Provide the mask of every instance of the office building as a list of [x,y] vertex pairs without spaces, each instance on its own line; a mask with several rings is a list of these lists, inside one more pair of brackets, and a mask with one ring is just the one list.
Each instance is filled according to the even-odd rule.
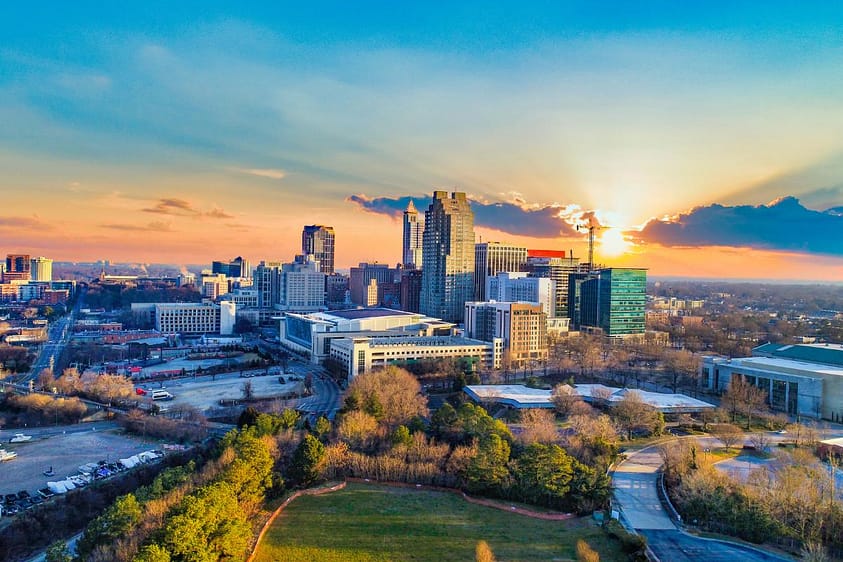
[[539,304],[519,302],[478,302],[465,303],[465,337],[491,342],[496,339],[501,339],[503,343],[503,351],[513,366],[527,365],[534,361],[545,361],[548,355],[547,316]]
[[236,314],[236,304],[229,301],[223,301],[218,304],[209,302],[201,303],[132,303],[131,310],[143,323],[154,323],[156,331],[163,333],[175,333],[192,335],[205,334],[211,334],[230,335],[234,333],[234,329]]
[[421,269],[406,269],[401,271],[400,288],[400,310],[419,313],[420,309],[420,298],[423,274]]
[[32,281],[47,282],[52,282],[52,266],[53,260],[45,257],[36,257],[31,259],[30,270]]
[[573,273],[584,271],[577,258],[567,257],[565,251],[547,250],[528,250],[526,262],[524,270],[528,272],[528,277],[549,278],[554,282],[555,298],[555,317],[568,317],[568,276]]
[[342,310],[304,314],[288,313],[280,319],[279,332],[282,345],[299,353],[307,354],[314,363],[320,363],[330,356],[331,341],[338,338],[365,335],[371,336],[414,337],[453,336],[454,324],[420,314],[382,308]]
[[646,270],[635,268],[604,268],[591,273],[578,273],[569,275],[569,288],[568,311],[573,329],[598,332],[610,337],[625,337],[642,335],[645,331],[646,281]]
[[468,370],[491,369],[499,367],[502,350],[502,343],[500,339],[489,342],[454,336],[417,337],[413,336],[377,336],[361,335],[338,338],[331,341],[330,358],[343,368],[349,380],[374,369],[390,365],[402,365],[424,361],[432,362],[443,359],[456,359]]
[[423,237],[423,271],[420,309],[422,313],[451,322],[459,322],[463,319],[464,303],[473,300],[474,286],[474,240],[473,213],[465,193],[455,192],[450,195],[444,191],[435,191],[431,202],[425,214],[425,227]]
[[814,344],[777,344],[767,343],[752,349],[752,357],[743,358],[703,357],[701,368],[701,384],[710,390],[723,391],[728,387],[732,377],[738,376],[753,385],[762,388],[767,394],[768,405],[774,410],[793,415],[843,422],[843,345],[830,343]]
[[203,298],[211,300],[215,300],[221,295],[229,292],[230,288],[229,279],[227,275],[223,273],[212,273],[206,269],[201,272],[201,293]]
[[280,305],[281,310],[304,312],[321,310],[325,308],[325,285],[326,274],[320,271],[319,264],[312,255],[304,256],[298,255],[293,263],[283,264],[280,291],[281,300]]
[[349,289],[349,276],[337,273],[333,273],[326,277],[326,303],[329,307],[338,308],[347,308],[351,303]]
[[501,272],[496,275],[487,278],[486,289],[486,301],[519,302],[528,302],[540,304],[547,317],[552,319],[555,315],[555,284],[552,279],[541,277],[530,277],[524,272]]
[[29,281],[31,278],[31,262],[30,255],[22,254],[8,254],[6,258],[6,266],[3,275],[3,282],[18,281]]
[[333,228],[329,226],[319,225],[313,225],[309,226],[305,226],[302,233],[302,255],[313,255],[318,261],[319,271],[325,274],[329,274],[334,273],[335,235]]
[[521,272],[526,264],[527,254],[527,248],[498,242],[483,242],[475,244],[474,289],[474,299],[478,301],[484,301],[493,299],[486,295],[487,279],[501,272]]
[[361,262],[358,266],[350,268],[349,283],[349,291],[352,304],[362,306],[384,306],[390,308],[398,308],[400,304],[400,281],[401,269],[391,268],[386,264]]
[[403,214],[403,228],[402,261],[404,268],[411,269],[420,269],[423,265],[423,242],[424,218],[420,219],[419,214],[412,200],[410,200],[407,208]]

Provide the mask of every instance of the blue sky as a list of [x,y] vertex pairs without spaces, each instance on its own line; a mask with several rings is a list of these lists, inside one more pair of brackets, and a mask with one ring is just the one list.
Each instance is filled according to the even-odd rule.
[[[467,190],[485,217],[483,236],[584,251],[573,225],[590,215],[615,229],[615,248],[606,243],[606,258],[676,269],[665,273],[694,274],[695,250],[714,246],[731,256],[737,248],[768,253],[763,263],[778,264],[798,253],[815,265],[810,277],[840,276],[843,245],[783,244],[770,220],[789,210],[803,218],[843,203],[843,10],[832,3],[755,2],[543,3],[309,3],[305,5],[213,2],[47,3],[5,6],[0,27],[0,188],[6,195],[0,223],[9,251],[28,248],[62,258],[84,250],[124,259],[194,261],[254,250],[253,259],[289,259],[304,221],[335,223],[345,265],[364,259],[396,260],[399,252],[393,215],[358,202],[426,196],[435,188]],[[753,236],[741,236],[754,222],[728,236],[688,235],[702,230],[691,208],[755,206],[760,212],[735,212],[760,222]],[[165,199],[182,201],[190,211],[152,217],[147,211]],[[765,204],[785,196],[796,196],[809,215],[790,204],[764,213]],[[219,229],[230,234],[220,248],[208,249],[206,232]],[[374,227],[384,233],[382,249],[364,243]],[[140,238],[125,236],[140,231],[156,242],[154,252]],[[552,226],[539,228],[528,219],[539,215]],[[833,232],[840,218],[822,215]],[[78,233],[73,246],[63,232]],[[359,209],[370,213],[361,225]],[[725,272],[735,264],[724,256]],[[812,236],[796,228],[792,236]]]

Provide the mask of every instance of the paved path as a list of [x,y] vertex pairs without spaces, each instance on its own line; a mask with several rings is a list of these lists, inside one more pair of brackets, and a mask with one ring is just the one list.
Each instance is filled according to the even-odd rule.
[[778,562],[789,559],[733,543],[696,537],[688,534],[676,527],[659,499],[657,491],[658,479],[658,470],[662,463],[657,446],[651,446],[632,454],[616,468],[613,478],[615,500],[629,523],[635,530],[647,537],[650,548],[657,558],[663,562],[726,561],[757,562]]

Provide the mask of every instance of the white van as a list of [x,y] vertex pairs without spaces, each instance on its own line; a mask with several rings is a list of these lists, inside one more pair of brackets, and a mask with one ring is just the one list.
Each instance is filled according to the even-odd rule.
[[152,392],[151,397],[153,401],[162,400],[171,400],[175,397],[172,394],[165,390],[156,390]]

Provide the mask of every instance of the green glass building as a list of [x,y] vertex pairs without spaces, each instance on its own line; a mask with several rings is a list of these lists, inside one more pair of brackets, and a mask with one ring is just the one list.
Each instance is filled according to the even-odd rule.
[[646,283],[646,270],[638,268],[605,268],[591,274],[571,275],[569,286],[569,315],[571,319],[572,329],[597,328],[608,337],[621,337],[645,333]]

